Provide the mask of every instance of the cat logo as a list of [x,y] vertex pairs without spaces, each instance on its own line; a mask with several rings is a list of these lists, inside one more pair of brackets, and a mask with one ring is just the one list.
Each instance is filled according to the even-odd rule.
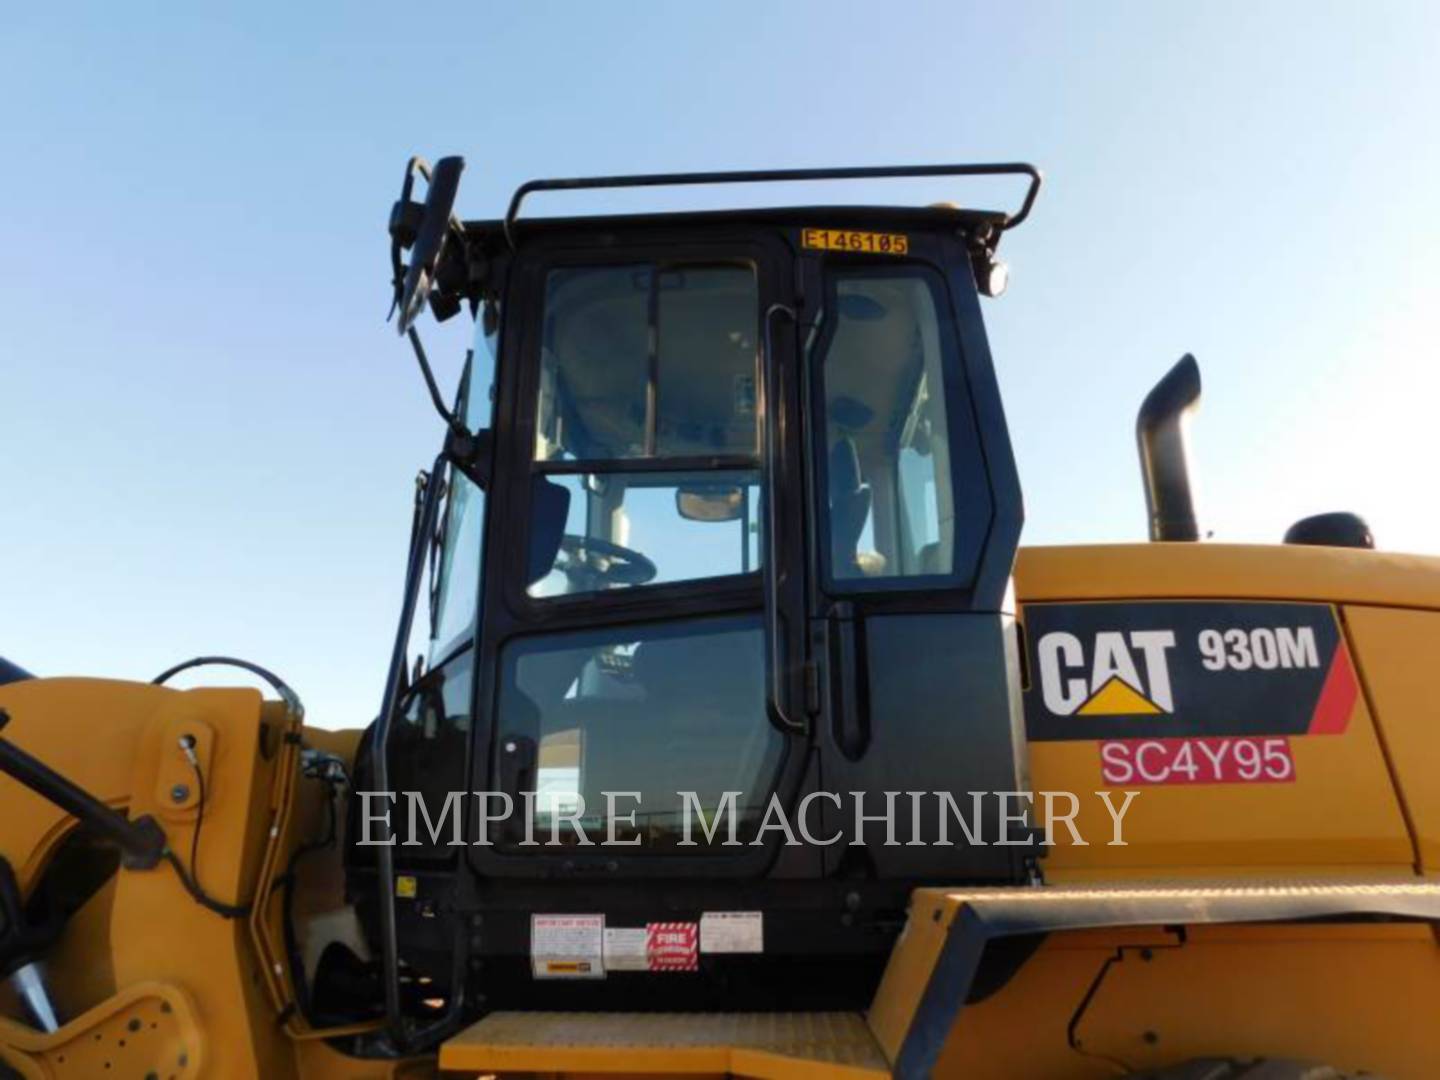
[[1030,741],[1203,738],[1262,738],[1344,733],[1357,700],[1358,686],[1334,609],[1327,604],[1238,600],[1035,602],[1022,607],[1027,678],[1022,698]]
[[1051,631],[1038,639],[1036,650],[1044,707],[1056,716],[1156,716],[1173,714],[1174,706],[1167,653],[1177,642],[1173,630],[1137,630],[1128,632],[1104,631],[1094,633],[1088,652],[1080,636],[1064,631]]

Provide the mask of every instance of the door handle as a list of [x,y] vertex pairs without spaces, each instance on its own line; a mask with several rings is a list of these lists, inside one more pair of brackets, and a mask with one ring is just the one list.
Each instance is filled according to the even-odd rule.
[[[501,738],[499,747],[498,778],[500,791],[512,798],[514,805],[519,805],[524,792],[535,791],[537,776],[537,747],[534,739],[521,735],[506,735]],[[523,835],[528,823],[520,820],[520,815],[512,814],[505,820],[503,834],[509,842],[516,842]]]
[[854,761],[862,757],[870,742],[870,733],[867,703],[862,700],[863,686],[859,669],[860,661],[859,632],[855,618],[842,618],[831,615],[827,621],[830,703],[833,736],[837,746],[847,759]]
[[773,322],[777,315],[796,321],[796,310],[775,302],[765,312],[762,323],[761,371],[766,392],[763,397],[764,433],[765,524],[768,543],[763,559],[765,587],[768,683],[767,696],[770,714],[779,726],[789,731],[804,732],[807,727],[806,721],[793,707],[797,696],[791,688],[795,672],[803,672],[803,656],[797,658],[794,664],[787,663],[795,648],[804,649],[803,635],[797,635],[787,650],[787,631],[791,628],[781,614],[780,518],[776,478],[779,472],[780,444],[783,437],[779,388],[782,384],[773,347]]

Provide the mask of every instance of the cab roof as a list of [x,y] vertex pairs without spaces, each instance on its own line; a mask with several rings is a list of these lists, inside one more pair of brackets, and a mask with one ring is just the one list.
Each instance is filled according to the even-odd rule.
[[[601,233],[653,228],[673,230],[698,229],[736,225],[775,227],[816,226],[834,228],[866,228],[892,226],[922,230],[960,229],[970,233],[996,234],[1005,228],[1011,216],[1001,211],[972,209],[943,205],[922,206],[860,205],[799,205],[774,207],[528,218],[510,223],[510,234],[517,247],[528,236],[548,236],[565,233]],[[466,233],[473,237],[495,236],[505,241],[507,219],[482,219],[463,222]]]

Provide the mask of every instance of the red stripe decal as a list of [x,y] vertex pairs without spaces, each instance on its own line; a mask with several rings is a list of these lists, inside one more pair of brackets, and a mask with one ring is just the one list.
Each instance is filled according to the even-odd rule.
[[1341,734],[1346,730],[1358,696],[1358,685],[1346,643],[1342,639],[1337,645],[1320,695],[1315,708],[1308,731],[1310,735]]

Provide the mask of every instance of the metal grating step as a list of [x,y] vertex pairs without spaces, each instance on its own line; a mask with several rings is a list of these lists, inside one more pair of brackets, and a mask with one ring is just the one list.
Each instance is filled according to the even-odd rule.
[[821,1075],[839,1080],[873,1080],[890,1075],[888,1064],[861,1014],[845,1012],[754,1013],[689,1013],[496,1012],[448,1040],[440,1050],[440,1067],[445,1070],[579,1072],[637,1075],[648,1073],[718,1073],[766,1080]]

